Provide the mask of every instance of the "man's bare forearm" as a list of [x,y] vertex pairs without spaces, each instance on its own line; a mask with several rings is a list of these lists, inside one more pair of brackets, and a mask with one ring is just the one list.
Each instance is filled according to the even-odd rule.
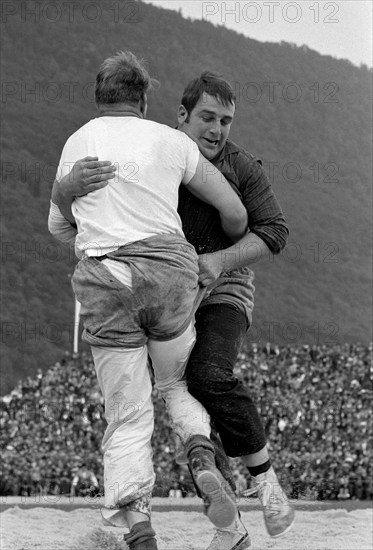
[[264,241],[253,232],[249,232],[236,243],[230,247],[213,253],[203,254],[199,256],[199,283],[203,286],[208,286],[218,279],[222,273],[231,271],[238,268],[248,266],[259,260],[266,255],[270,254],[270,250]]
[[270,250],[264,241],[254,233],[248,232],[238,241],[230,247],[214,253],[214,255],[219,256],[222,268],[222,272],[228,272],[238,268],[250,265],[258,261],[265,256],[270,255]]
[[72,213],[71,207],[74,197],[69,193],[65,193],[64,189],[68,190],[63,185],[63,179],[62,183],[57,180],[55,180],[53,184],[51,199],[54,204],[58,206],[63,216],[71,223],[75,223],[75,219]]
[[222,255],[222,264],[224,272],[246,266],[256,262],[266,255],[270,254],[269,248],[263,240],[254,233],[249,232],[235,244],[228,248],[216,253]]
[[76,246],[75,245],[75,240],[77,233],[77,229],[73,227],[69,221],[65,219],[59,208],[56,204],[51,201],[50,206],[48,222],[48,228],[51,234],[58,240],[72,247]]

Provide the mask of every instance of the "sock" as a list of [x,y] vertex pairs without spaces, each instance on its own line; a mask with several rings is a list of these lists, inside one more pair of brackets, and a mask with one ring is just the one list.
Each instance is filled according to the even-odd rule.
[[193,435],[186,441],[185,446],[185,451],[189,459],[191,451],[197,448],[200,449],[201,447],[209,451],[214,455],[215,451],[214,446],[210,439],[203,435]]
[[268,460],[266,462],[260,465],[252,467],[248,467],[249,473],[252,474],[250,475],[255,477],[258,475],[267,472],[271,467],[271,462],[272,461]]
[[155,531],[152,529],[150,521],[140,522],[135,524],[130,531],[130,533],[124,535],[124,539],[128,546],[135,544],[139,544],[146,541],[155,538]]

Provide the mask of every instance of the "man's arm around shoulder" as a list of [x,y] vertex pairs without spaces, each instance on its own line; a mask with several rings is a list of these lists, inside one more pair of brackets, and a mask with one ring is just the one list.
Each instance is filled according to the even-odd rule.
[[277,254],[285,247],[289,232],[287,225],[280,206],[260,162],[247,152],[240,150],[232,162],[232,167],[238,179],[239,188],[248,214],[249,230],[240,240],[230,247],[214,253],[202,255],[199,260],[200,272],[200,283],[206,286],[215,281],[222,272],[228,272],[241,267],[248,266],[271,254]]
[[264,170],[260,160],[245,152],[239,152],[235,157],[233,168],[237,176],[242,199],[248,213],[250,231],[254,233],[264,241],[272,254],[278,254],[286,245],[289,233],[288,227],[280,205],[274,192],[271,184]]
[[247,214],[246,210],[238,196],[234,191],[225,178],[207,159],[200,154],[195,174],[188,184],[188,189],[195,195],[202,200],[213,206],[219,211],[222,227],[224,231],[231,239],[234,242],[241,238],[247,230]]
[[97,157],[86,157],[77,161],[70,172],[60,180],[55,180],[53,185],[51,201],[58,206],[62,214],[69,222],[74,224],[75,220],[71,210],[71,205],[75,197],[82,196],[106,186],[109,180],[113,178],[116,167],[109,161],[99,161]]

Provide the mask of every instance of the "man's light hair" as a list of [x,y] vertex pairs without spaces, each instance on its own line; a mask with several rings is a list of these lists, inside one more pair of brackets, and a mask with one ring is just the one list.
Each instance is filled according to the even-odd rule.
[[138,60],[132,52],[128,51],[120,51],[115,55],[108,58],[103,62],[96,78],[95,97],[96,104],[130,103],[137,104],[152,87],[154,81],[150,78],[149,74],[145,68],[142,60]]

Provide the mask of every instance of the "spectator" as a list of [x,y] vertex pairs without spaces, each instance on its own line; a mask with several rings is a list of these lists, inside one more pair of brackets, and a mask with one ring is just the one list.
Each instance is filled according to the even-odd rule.
[[94,496],[97,494],[99,485],[96,477],[94,473],[90,470],[87,467],[83,462],[76,470],[71,484],[71,491],[70,493],[71,497],[78,496]]
[[172,487],[169,491],[168,497],[170,498],[174,498],[179,499],[183,497],[182,492],[179,485],[178,481],[174,481],[172,485]]
[[[254,343],[247,351],[240,354],[235,370],[236,374],[255,396],[265,423],[268,439],[282,481],[291,498],[340,499],[373,499],[373,481],[372,386],[370,369],[372,348],[358,344],[329,346],[266,346],[262,349]],[[96,479],[93,490],[102,492],[102,462],[99,451],[105,424],[103,402],[98,390],[91,357],[87,354],[72,358],[67,355],[43,374],[39,371],[34,379],[29,377],[19,383],[10,394],[0,399],[0,443],[3,450],[0,495],[39,496],[46,494],[68,494],[77,469],[85,463]],[[156,496],[168,496],[170,477],[175,481],[184,496],[191,496],[194,492],[187,467],[175,463],[176,443],[171,428],[163,413],[163,405],[155,389],[153,393],[156,422],[153,439],[154,461],[157,474]],[[232,463],[233,470],[246,480],[246,472],[237,458]],[[80,457],[76,456],[76,448],[81,449]]]

